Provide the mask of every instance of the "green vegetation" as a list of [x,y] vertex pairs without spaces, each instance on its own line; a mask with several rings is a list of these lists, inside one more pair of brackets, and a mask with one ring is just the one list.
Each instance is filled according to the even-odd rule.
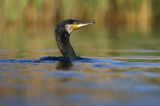
[[159,20],[160,18],[159,14],[160,10],[159,5],[160,5],[160,1],[158,0],[1,0],[0,9],[0,16],[1,14],[0,20],[4,20],[0,22],[1,27],[2,26],[37,26],[43,26],[44,28],[49,27],[54,25],[59,21],[67,18],[86,19],[95,19],[98,26],[105,26],[112,29],[118,28],[122,28],[131,30],[138,26],[141,30],[146,31],[148,31],[152,25],[156,26],[158,22],[158,26],[160,22]]

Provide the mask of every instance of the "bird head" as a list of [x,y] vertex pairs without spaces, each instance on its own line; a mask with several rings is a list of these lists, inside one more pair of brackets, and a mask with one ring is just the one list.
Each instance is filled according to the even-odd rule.
[[85,26],[90,25],[95,23],[96,22],[92,20],[90,21],[80,21],[72,19],[67,19],[69,20],[62,21],[59,25],[59,26],[63,26],[65,29],[69,34],[75,30]]

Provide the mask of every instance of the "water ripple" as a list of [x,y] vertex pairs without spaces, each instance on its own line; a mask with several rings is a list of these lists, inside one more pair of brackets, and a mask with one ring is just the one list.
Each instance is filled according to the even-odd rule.
[[[109,59],[101,58],[103,59],[93,58],[79,58],[81,57],[76,58],[72,58],[56,57],[43,57],[37,60],[25,59],[18,59],[20,60],[16,59],[2,59],[0,60],[0,64],[53,64],[59,62],[68,62],[80,64],[84,64],[82,63],[88,64],[96,68],[160,68],[160,62],[148,62],[144,60],[146,59],[151,60],[154,58],[138,58],[144,61],[142,62],[132,62],[128,61],[127,62],[127,58],[125,58],[126,60],[122,61],[121,62],[122,58],[118,58],[121,60],[113,59]],[[128,60],[135,59],[137,59],[137,57],[135,58],[131,57],[133,58],[128,58]]]

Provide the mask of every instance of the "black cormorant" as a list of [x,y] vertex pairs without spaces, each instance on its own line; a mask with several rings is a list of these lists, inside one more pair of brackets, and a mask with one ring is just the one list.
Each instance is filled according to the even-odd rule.
[[69,40],[70,36],[71,32],[72,32],[77,29],[81,27],[85,26],[96,23],[92,20],[93,21],[80,21],[72,19],[67,19],[69,20],[65,20],[61,22],[56,26],[55,31],[55,35],[57,44],[60,51],[64,57],[77,57],[75,52],[74,51],[74,50],[71,45],[70,40],[70,38]]

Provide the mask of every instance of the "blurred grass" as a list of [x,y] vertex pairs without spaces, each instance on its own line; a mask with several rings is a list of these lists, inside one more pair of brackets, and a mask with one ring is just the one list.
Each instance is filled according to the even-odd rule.
[[127,29],[131,30],[137,28],[137,26],[143,31],[148,31],[150,28],[150,26],[156,26],[157,20],[159,24],[160,15],[159,17],[160,7],[159,9],[160,1],[158,0],[68,0],[20,0],[1,0],[0,9],[0,16],[1,14],[0,21],[1,19],[0,26],[2,27],[7,26],[5,27],[12,26],[17,26],[22,27],[20,26],[35,27],[42,27],[47,28],[53,26],[58,22],[61,20],[69,18],[81,19],[85,20],[92,19],[96,20],[97,26],[98,27],[102,27],[106,26],[108,28],[113,29],[120,28]]

